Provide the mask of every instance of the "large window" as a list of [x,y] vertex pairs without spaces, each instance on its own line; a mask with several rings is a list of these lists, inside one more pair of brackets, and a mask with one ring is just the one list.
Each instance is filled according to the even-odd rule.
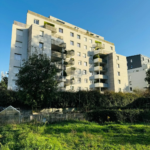
[[77,35],[77,39],[80,39],[80,35]]
[[59,32],[62,33],[63,33],[63,29],[61,28],[59,28]]
[[70,45],[74,45],[74,41],[70,41]]
[[73,37],[74,37],[74,33],[70,32],[70,36]]
[[20,61],[21,59],[21,54],[19,54],[15,53],[14,57],[16,61],[17,60]]
[[84,66],[87,66],[87,62],[84,62]]
[[77,47],[81,47],[81,44],[79,43],[77,43]]
[[86,54],[84,52],[83,57],[86,58]]
[[88,79],[84,79],[84,82],[87,83],[88,83]]
[[22,42],[18,41],[16,41],[15,46],[15,47],[22,48]]
[[81,83],[81,78],[78,78],[77,81],[79,83]]
[[13,71],[15,74],[18,73],[19,73],[19,69],[21,68],[14,66]]
[[87,47],[88,46],[84,45],[84,49],[87,49]]
[[17,35],[22,36],[23,36],[23,30],[17,29]]
[[39,48],[42,49],[43,49],[44,45],[42,42],[39,42]]
[[40,36],[43,37],[44,36],[44,32],[42,31],[40,31]]
[[87,40],[87,38],[85,36],[84,39],[85,43]]
[[78,61],[78,65],[82,65],[82,61]]
[[92,43],[92,39],[89,39],[89,42]]
[[39,20],[35,19],[34,18],[34,23],[39,25]]
[[83,70],[83,75],[86,75],[87,73],[87,71],[85,70]]
[[81,56],[81,53],[79,52],[77,52],[77,56]]

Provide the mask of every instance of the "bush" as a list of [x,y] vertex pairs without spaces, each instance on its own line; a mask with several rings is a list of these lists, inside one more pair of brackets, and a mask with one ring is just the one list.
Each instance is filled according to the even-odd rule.
[[90,121],[94,121],[99,123],[103,123],[108,121],[117,122],[125,122],[138,123],[148,121],[150,121],[150,110],[146,109],[145,110],[141,109],[130,109],[120,110],[122,109],[114,110],[109,110],[105,109],[107,110],[100,110],[89,112],[86,114],[87,119]]

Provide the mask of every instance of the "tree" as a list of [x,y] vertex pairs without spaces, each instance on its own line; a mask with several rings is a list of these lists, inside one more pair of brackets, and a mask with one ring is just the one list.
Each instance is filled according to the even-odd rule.
[[145,81],[148,82],[149,88],[150,90],[150,68],[149,68],[146,73],[146,76]]
[[19,78],[16,80],[16,84],[18,87],[18,91],[20,99],[26,104],[27,104],[33,107],[42,106],[43,104],[45,105],[49,105],[52,98],[56,97],[57,92],[57,88],[58,82],[56,79],[56,75],[58,71],[58,70],[48,57],[48,56],[40,54],[40,55],[33,54],[28,60],[24,62],[22,67],[20,69],[18,74],[16,76]]

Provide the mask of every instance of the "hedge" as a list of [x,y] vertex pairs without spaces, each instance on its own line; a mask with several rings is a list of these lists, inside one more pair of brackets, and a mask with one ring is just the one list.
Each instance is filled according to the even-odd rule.
[[115,110],[99,110],[93,111],[86,113],[86,118],[90,121],[99,122],[97,123],[102,123],[110,121],[115,122],[125,122],[136,123],[145,122],[149,121],[150,123],[150,110],[148,109],[142,110],[144,109],[126,109],[124,110],[119,109]]

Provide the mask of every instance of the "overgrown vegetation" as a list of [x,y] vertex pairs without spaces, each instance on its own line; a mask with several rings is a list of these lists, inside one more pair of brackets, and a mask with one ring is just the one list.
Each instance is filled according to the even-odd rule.
[[146,73],[146,76],[145,81],[148,83],[149,87],[149,91],[150,89],[150,68],[149,68]]
[[46,149],[55,150],[150,150],[150,126],[145,124],[135,124],[137,125],[129,124],[116,124],[108,123],[104,125],[100,125],[96,123],[93,123],[85,121],[67,121],[59,123],[48,125],[41,125],[37,126],[32,123],[28,124],[13,125],[9,125],[0,127],[0,149],[3,150],[31,150],[35,149],[38,150],[48,150]]

